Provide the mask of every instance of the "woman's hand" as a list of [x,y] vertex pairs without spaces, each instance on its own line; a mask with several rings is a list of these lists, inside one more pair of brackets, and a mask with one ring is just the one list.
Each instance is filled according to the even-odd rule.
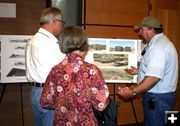
[[118,87],[118,94],[125,99],[128,99],[132,97],[132,90],[128,87]]

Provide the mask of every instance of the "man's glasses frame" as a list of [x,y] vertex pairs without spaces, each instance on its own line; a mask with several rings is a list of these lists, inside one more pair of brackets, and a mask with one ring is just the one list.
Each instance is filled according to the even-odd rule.
[[56,19],[56,21],[58,21],[62,23],[64,26],[66,22],[60,19]]

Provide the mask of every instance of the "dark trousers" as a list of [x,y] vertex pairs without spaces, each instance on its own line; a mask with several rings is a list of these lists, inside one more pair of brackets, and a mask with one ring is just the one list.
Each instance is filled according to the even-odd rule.
[[165,126],[165,111],[172,111],[173,108],[175,104],[176,97],[176,93],[174,92],[170,93],[157,94],[151,93],[145,93],[143,97],[144,116],[144,122],[143,126]]

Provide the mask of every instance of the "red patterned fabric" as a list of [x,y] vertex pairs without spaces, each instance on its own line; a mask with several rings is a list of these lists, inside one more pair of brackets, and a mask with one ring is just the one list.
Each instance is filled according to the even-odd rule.
[[63,61],[54,67],[52,69],[48,76],[42,93],[41,100],[41,105],[45,107],[55,109],[54,126],[98,126],[97,122],[92,109],[92,105],[97,109],[102,111],[106,107],[108,103],[109,90],[105,82],[101,72],[98,67],[92,64],[86,62],[82,59],[78,55],[74,53],[69,53]]

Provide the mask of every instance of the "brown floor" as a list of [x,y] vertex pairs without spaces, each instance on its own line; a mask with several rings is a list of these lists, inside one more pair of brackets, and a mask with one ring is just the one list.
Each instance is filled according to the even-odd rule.
[[[4,94],[2,98],[0,100],[1,100],[0,107],[0,126],[34,126],[33,121],[33,119],[30,105],[29,104],[29,94],[30,86],[26,84],[7,84],[5,90],[4,90],[5,92],[3,94],[3,87],[1,83],[0,86],[0,95]],[[129,124],[127,125],[119,125],[122,126],[141,126],[141,124],[137,125],[138,124]]]
[[142,123],[138,123],[140,124],[132,124],[120,125],[118,126],[142,126]]
[[[29,88],[28,84],[26,87],[26,83],[23,87],[21,84],[8,84],[5,89],[5,92],[3,93],[3,87],[5,86],[0,85],[0,94],[4,93],[2,94],[4,94],[1,100],[0,109],[0,125],[3,126],[33,126],[33,120],[30,105],[29,107],[29,103],[27,99],[29,97],[27,92],[29,92]],[[22,92],[21,94],[21,90],[22,88]],[[21,96],[22,93],[22,97]],[[22,98],[22,100],[20,99]]]

